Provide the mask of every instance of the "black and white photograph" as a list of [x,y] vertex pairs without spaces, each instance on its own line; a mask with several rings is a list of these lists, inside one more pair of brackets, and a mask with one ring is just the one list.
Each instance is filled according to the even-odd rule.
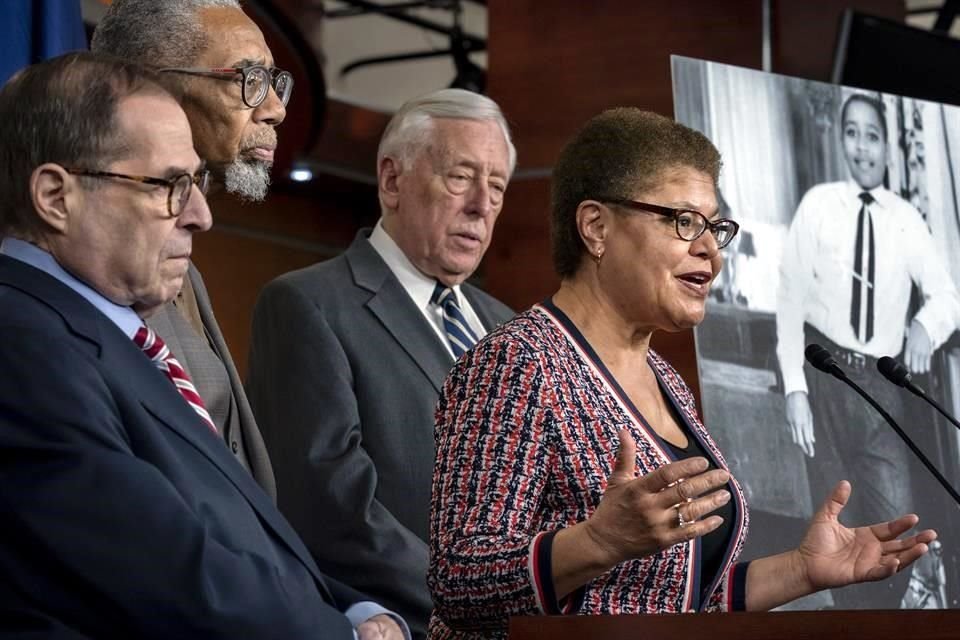
[[900,96],[799,79],[676,56],[672,59],[676,120],[703,132],[719,147],[724,163],[720,181],[721,215],[738,220],[742,231],[725,253],[725,265],[712,290],[705,321],[695,331],[703,414],[745,491],[751,507],[752,531],[743,557],[760,557],[798,543],[809,519],[839,480],[849,480],[854,491],[840,519],[850,526],[885,520],[910,511],[941,534],[928,555],[890,581],[821,592],[790,605],[800,609],[936,609],[958,607],[960,581],[956,532],[960,513],[956,501],[885,419],[839,379],[811,367],[803,354],[810,343],[822,347],[849,379],[877,401],[952,488],[960,484],[958,430],[923,399],[890,381],[877,369],[881,359],[902,382],[904,374],[953,417],[960,411],[960,266],[955,257],[960,246],[960,108]]

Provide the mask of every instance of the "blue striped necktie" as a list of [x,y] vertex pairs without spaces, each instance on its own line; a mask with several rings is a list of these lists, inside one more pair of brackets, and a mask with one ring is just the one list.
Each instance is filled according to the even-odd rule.
[[460,308],[453,289],[438,282],[431,297],[430,303],[441,307],[445,334],[453,352],[455,359],[458,359],[479,340],[467,322]]

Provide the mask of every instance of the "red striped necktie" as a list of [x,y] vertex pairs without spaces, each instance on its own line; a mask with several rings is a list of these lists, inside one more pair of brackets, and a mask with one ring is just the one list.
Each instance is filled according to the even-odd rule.
[[207,410],[201,397],[182,366],[171,353],[161,338],[149,327],[141,326],[135,336],[133,341],[173,383],[181,395],[214,433],[219,433]]

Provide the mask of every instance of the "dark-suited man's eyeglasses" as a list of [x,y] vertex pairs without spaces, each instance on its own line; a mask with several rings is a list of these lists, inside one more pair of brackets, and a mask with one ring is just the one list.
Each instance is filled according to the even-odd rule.
[[294,82],[291,73],[275,68],[269,68],[263,65],[251,65],[244,67],[207,68],[161,68],[159,72],[170,72],[227,79],[232,79],[240,76],[242,90],[241,94],[244,104],[250,108],[258,108],[266,99],[272,86],[283,106],[287,105],[291,94]]
[[69,174],[102,179],[123,179],[151,185],[165,186],[169,189],[168,196],[168,211],[171,217],[178,217],[184,210],[189,200],[194,184],[204,196],[208,191],[210,180],[210,170],[202,169],[193,175],[186,173],[180,174],[169,179],[141,176],[129,175],[104,171],[75,168],[64,168]]
[[682,239],[689,242],[693,242],[709,229],[714,237],[719,249],[726,247],[738,233],[739,227],[738,223],[731,219],[723,218],[711,222],[702,213],[692,210],[674,208],[626,199],[618,198],[594,198],[600,202],[652,213],[671,218],[675,221],[676,233]]

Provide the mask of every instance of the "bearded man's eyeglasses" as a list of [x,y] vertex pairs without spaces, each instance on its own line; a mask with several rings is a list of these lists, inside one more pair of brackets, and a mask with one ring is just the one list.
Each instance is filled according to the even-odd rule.
[[251,65],[244,67],[207,68],[161,68],[159,72],[169,72],[225,79],[239,79],[242,89],[241,94],[244,104],[250,108],[258,108],[266,99],[272,86],[283,106],[287,105],[291,94],[294,82],[290,72],[262,65]]

